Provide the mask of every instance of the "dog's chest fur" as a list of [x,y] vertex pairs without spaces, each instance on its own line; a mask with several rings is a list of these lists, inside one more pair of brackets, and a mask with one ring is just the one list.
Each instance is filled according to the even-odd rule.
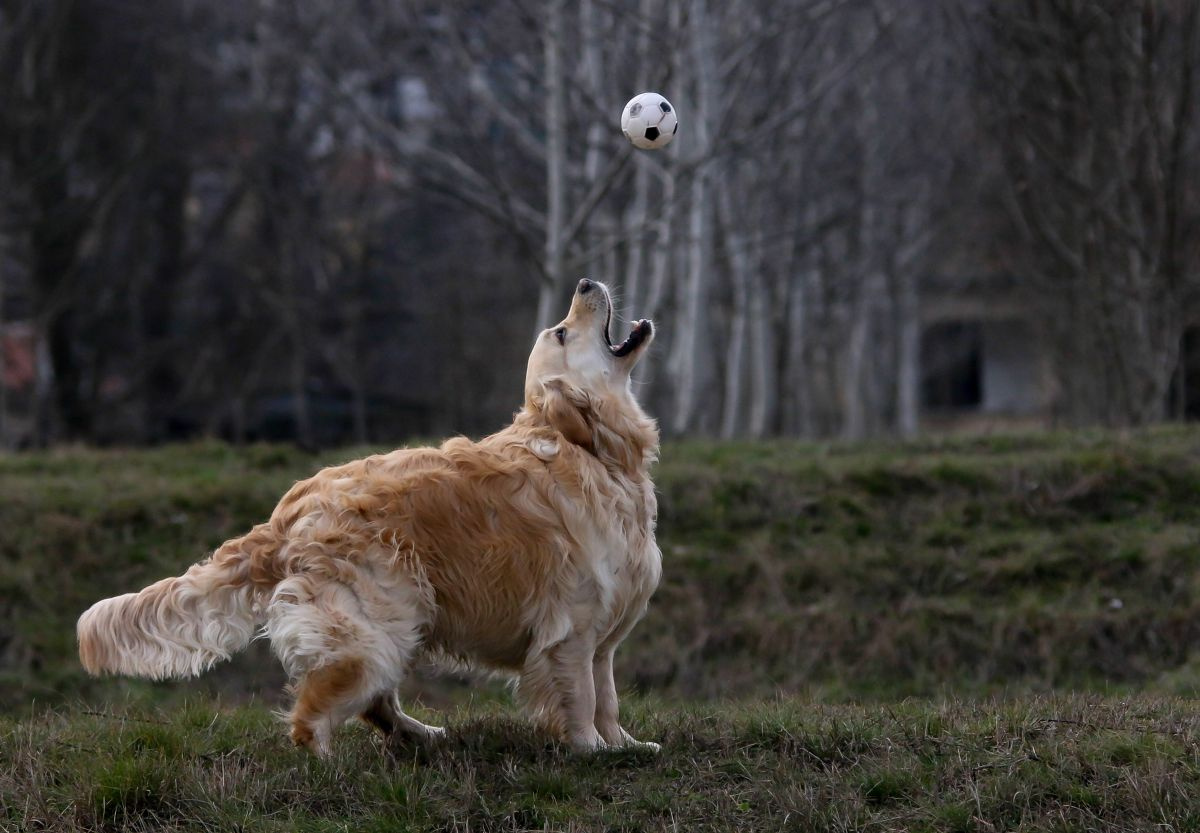
[[652,483],[645,477],[632,478],[623,475],[612,478],[609,486],[610,500],[604,510],[593,516],[597,533],[595,542],[585,548],[583,571],[592,588],[584,588],[597,603],[596,624],[601,640],[613,632],[623,630],[644,613],[647,603],[657,586],[661,575],[661,555],[654,536],[656,504]]

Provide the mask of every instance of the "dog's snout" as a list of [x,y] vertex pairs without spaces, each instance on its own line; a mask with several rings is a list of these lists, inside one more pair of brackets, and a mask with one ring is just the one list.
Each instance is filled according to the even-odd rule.
[[595,287],[595,282],[585,278],[580,280],[577,289],[578,294],[582,295],[586,294]]

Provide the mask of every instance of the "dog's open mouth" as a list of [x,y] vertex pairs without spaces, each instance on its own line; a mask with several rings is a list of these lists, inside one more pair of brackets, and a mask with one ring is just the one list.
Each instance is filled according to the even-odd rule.
[[602,329],[602,335],[607,346],[614,357],[621,358],[627,356],[643,344],[653,333],[653,325],[649,320],[641,319],[635,322],[631,331],[624,341],[617,345],[612,344],[611,329],[613,310],[613,305],[606,292],[607,307],[606,316]]
[[619,358],[629,355],[644,343],[653,334],[653,324],[648,320],[643,319],[635,322],[632,330],[623,342],[614,346],[609,341],[609,349],[615,357]]

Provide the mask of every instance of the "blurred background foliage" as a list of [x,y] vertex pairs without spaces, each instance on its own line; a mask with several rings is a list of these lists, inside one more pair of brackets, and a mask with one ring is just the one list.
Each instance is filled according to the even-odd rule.
[[[968,428],[1144,424],[1200,414],[1197,66],[1200,47],[1195,0],[979,0],[912,4],[891,0],[507,0],[490,4],[401,0],[313,3],[90,0],[14,0],[0,5],[0,440],[17,448],[62,442],[149,443],[200,436],[297,441],[304,447],[492,430],[518,405],[523,359],[535,328],[555,321],[575,280],[585,275],[614,285],[627,316],[657,318],[661,339],[640,380],[639,393],[670,435],[868,437]],[[623,101],[642,89],[662,90],[682,115],[678,141],[661,153],[633,152],[616,127]]]

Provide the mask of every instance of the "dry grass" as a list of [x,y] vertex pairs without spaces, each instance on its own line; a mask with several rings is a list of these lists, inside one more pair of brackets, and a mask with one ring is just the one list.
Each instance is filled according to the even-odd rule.
[[362,726],[342,730],[333,762],[321,763],[288,746],[283,728],[268,710],[283,681],[262,647],[195,682],[161,685],[85,678],[74,657],[73,622],[90,601],[180,571],[222,540],[260,520],[291,481],[357,451],[314,457],[286,449],[203,445],[135,452],[78,450],[0,457],[0,707],[0,830],[390,831],[645,830],[979,831],[983,830],[1200,830],[1200,713],[1191,701],[1200,673],[1200,431],[1170,427],[1140,434],[1007,437],[871,447],[694,443],[668,445],[658,472],[665,574],[649,615],[620,653],[619,682],[644,693],[625,702],[635,734],[664,742],[663,755],[571,756],[514,720],[505,690],[443,683],[424,690],[426,702],[448,707],[452,738],[437,750],[392,762]]
[[349,727],[339,733],[335,760],[322,763],[287,745],[280,724],[261,707],[221,710],[197,703],[166,712],[127,710],[110,717],[59,710],[0,725],[0,826],[7,830],[143,830],[264,831],[325,830],[497,831],[804,830],[809,831],[1194,830],[1200,822],[1200,714],[1190,702],[1156,699],[1117,700],[1076,696],[977,702],[905,702],[889,706],[828,706],[793,700],[737,705],[668,706],[641,701],[628,710],[636,732],[665,744],[660,757],[619,753],[575,757],[492,707],[460,710],[450,717],[451,740],[434,751],[391,761],[365,728]]

